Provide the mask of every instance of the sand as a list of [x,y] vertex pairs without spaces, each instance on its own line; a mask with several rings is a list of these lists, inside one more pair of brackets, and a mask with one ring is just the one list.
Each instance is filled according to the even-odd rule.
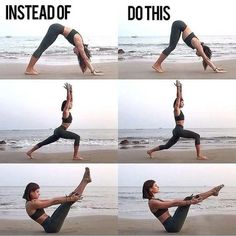
[[159,73],[152,69],[152,64],[153,66],[154,61],[119,61],[119,78],[122,79],[236,79],[236,60],[226,60],[214,62],[217,67],[224,68],[228,73],[215,73],[211,68],[204,71],[201,62],[187,63],[169,63],[167,62],[163,64],[164,73]]
[[[53,235],[108,235],[112,235],[117,234],[117,216],[85,216],[83,217],[68,217],[65,221],[60,232]],[[50,235],[45,233],[42,227],[37,223],[31,220],[32,219],[26,220],[4,219],[0,219],[0,235]]]
[[181,232],[177,233],[172,233],[170,234],[165,231],[161,223],[157,219],[149,220],[121,219],[123,218],[119,219],[119,234],[126,235],[177,235],[175,234],[182,235],[194,235],[198,234],[205,235],[235,235],[236,231],[236,215],[205,215],[201,216],[197,216],[187,217],[186,221],[183,226]]
[[146,153],[147,149],[141,148],[135,148],[137,149],[131,148],[133,149],[119,149],[118,154],[118,159],[120,163],[149,163],[147,164],[154,163],[236,163],[236,149],[232,148],[233,149],[216,149],[202,150],[203,154],[208,157],[208,160],[200,161],[196,159],[196,154],[195,150],[186,150],[182,151],[176,150],[164,150],[157,152],[153,153],[153,157],[151,160]]
[[82,73],[78,65],[48,65],[38,64],[35,68],[41,73],[35,76],[29,75],[25,75],[24,72],[27,64],[19,63],[6,63],[0,64],[0,79],[114,79],[118,78],[118,73],[117,62],[112,63],[99,63],[93,64],[96,69],[104,72],[104,76],[93,76],[90,72]]
[[94,150],[90,151],[81,151],[80,154],[84,159],[85,160],[77,161],[73,161],[72,159],[73,153],[49,153],[35,152],[33,155],[34,159],[29,159],[25,153],[26,152],[17,152],[9,151],[11,152],[4,151],[0,152],[0,163],[113,163],[117,162],[117,151],[115,150]]

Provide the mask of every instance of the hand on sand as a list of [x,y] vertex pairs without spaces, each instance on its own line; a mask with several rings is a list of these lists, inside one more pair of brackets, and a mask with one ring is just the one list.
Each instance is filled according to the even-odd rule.
[[96,76],[101,76],[105,74],[101,71],[94,69],[91,73]]
[[217,73],[226,73],[227,71],[222,68],[216,68],[215,71]]

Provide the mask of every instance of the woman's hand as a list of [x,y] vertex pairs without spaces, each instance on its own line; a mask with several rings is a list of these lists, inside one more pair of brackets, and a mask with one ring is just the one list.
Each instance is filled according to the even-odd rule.
[[183,86],[182,85],[179,80],[176,80],[176,83],[173,84],[177,87]]
[[65,89],[68,90],[72,91],[72,85],[68,83],[65,83],[64,86]]
[[216,73],[223,73],[227,72],[227,71],[221,68],[216,67],[214,70]]
[[99,70],[94,69],[91,73],[96,76],[101,76],[105,74],[101,71],[97,71]]
[[196,198],[192,198],[190,201],[190,204],[194,204],[192,205],[198,204],[204,200],[200,197]]

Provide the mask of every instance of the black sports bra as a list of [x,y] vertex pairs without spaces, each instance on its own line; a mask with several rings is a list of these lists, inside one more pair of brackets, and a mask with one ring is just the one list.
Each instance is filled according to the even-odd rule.
[[192,46],[191,41],[193,38],[197,38],[195,34],[193,32],[189,34],[184,40],[184,41],[187,45],[188,46],[193,49],[196,49]]
[[69,115],[67,118],[63,118],[62,116],[62,119],[63,123],[72,123],[72,116],[70,112]]
[[43,208],[41,209],[37,209],[34,214],[30,215],[30,219],[31,218],[36,221],[38,218],[44,214],[45,214],[45,212]]
[[[163,208],[165,209],[159,209],[155,212],[151,212],[158,218],[166,212],[168,211],[168,208]],[[163,200],[157,198],[157,199],[154,200],[160,200],[158,201],[165,202]]]
[[74,38],[75,34],[79,34],[76,30],[72,29],[68,35],[67,34],[66,38],[72,45],[76,46],[74,42]]
[[181,110],[179,115],[177,116],[175,116],[175,121],[180,121],[185,119],[184,115],[182,111],[183,110]]

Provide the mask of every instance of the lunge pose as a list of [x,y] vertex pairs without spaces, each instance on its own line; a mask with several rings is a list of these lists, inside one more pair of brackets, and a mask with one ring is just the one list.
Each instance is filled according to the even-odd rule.
[[197,156],[197,160],[205,160],[208,158],[201,154],[200,145],[200,135],[192,131],[186,130],[184,128],[184,120],[185,118],[183,113],[181,109],[184,105],[184,101],[182,95],[182,85],[177,79],[175,85],[177,89],[177,98],[175,99],[173,107],[174,107],[174,116],[176,124],[175,128],[172,130],[173,135],[169,141],[164,145],[161,145],[152,149],[147,151],[147,153],[151,159],[152,157],[152,153],[156,151],[159,151],[164,149],[168,149],[175,144],[176,144],[180,137],[186,138],[190,138],[195,140],[195,145]]
[[[26,211],[29,217],[41,225],[44,229],[46,233],[55,233],[59,232],[69,211],[70,211],[71,207],[74,203],[82,198],[82,194],[87,184],[91,182],[91,180],[89,168],[86,167],[84,175],[80,183],[76,189],[72,193],[67,196],[63,197],[57,197],[50,199],[39,199],[40,193],[40,188],[38,184],[34,183],[30,183],[26,186],[23,198],[27,200],[25,205]],[[60,204],[60,205],[54,212],[50,217],[45,213],[44,209],[53,205],[57,205]]]
[[50,25],[50,26],[45,36],[39,46],[33,54],[26,69],[25,74],[30,75],[35,75],[39,74],[37,70],[34,67],[37,62],[45,50],[54,43],[57,38],[60,34],[64,36],[74,47],[73,51],[77,55],[80,67],[83,73],[87,70],[87,67],[93,75],[103,75],[102,71],[98,71],[91,65],[90,60],[91,55],[89,49],[88,50],[88,45],[84,44],[82,36],[75,30],[67,27],[57,23]]
[[[197,204],[206,199],[212,196],[218,196],[219,192],[225,185],[220,185],[206,192],[198,194],[194,196],[193,195],[189,196],[182,200],[162,200],[158,198],[155,198],[155,194],[159,193],[159,187],[154,180],[147,180],[143,185],[143,198],[148,200],[149,209],[154,215],[163,225],[166,231],[172,233],[180,231],[186,219],[189,209],[192,204]],[[170,207],[178,207],[175,212],[173,216],[170,215],[169,210]]]
[[67,130],[71,124],[72,122],[72,116],[70,112],[71,107],[72,109],[73,100],[72,89],[72,85],[65,83],[64,87],[67,91],[67,99],[63,101],[62,106],[61,104],[62,118],[62,122],[61,126],[60,126],[54,130],[54,134],[43,141],[35,145],[32,149],[27,152],[27,154],[32,160],[32,153],[43,146],[47,145],[51,143],[55,142],[61,138],[68,139],[73,139],[74,141],[74,151],[73,160],[82,160],[83,158],[79,156],[79,152],[80,136],[72,132],[68,131]]
[[198,39],[196,36],[186,24],[182,21],[178,20],[179,21],[174,21],[172,25],[170,38],[169,45],[161,54],[158,59],[152,67],[156,71],[161,73],[165,71],[162,68],[162,63],[176,47],[178,42],[180,38],[181,33],[182,33],[182,37],[184,42],[191,48],[196,50],[196,55],[200,57],[202,57],[203,61],[202,62],[204,70],[206,70],[207,66],[210,66],[214,72],[220,73],[221,72],[226,72],[226,71],[222,69],[217,67],[211,60],[212,53],[211,49]]

